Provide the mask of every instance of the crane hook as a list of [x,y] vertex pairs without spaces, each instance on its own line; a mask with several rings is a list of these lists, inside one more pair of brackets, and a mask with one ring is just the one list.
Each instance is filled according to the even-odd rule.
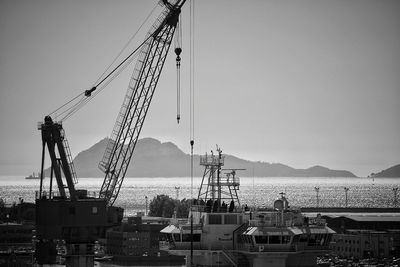
[[177,55],[176,59],[177,73],[177,122],[179,125],[180,119],[180,69],[181,59],[180,55],[182,51],[182,48],[178,47],[176,47],[175,50],[176,55]]

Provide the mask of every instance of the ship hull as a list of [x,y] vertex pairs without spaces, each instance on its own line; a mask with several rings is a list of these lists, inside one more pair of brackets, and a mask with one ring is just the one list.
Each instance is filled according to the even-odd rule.
[[[282,252],[270,252],[266,251],[261,253],[237,251],[231,250],[193,250],[193,264],[196,266],[239,266],[244,267],[248,266],[257,267],[284,267],[307,266],[317,266],[316,257],[319,255],[323,254],[322,251]],[[168,250],[169,254],[179,256],[185,256],[187,260],[186,266],[191,266],[191,254],[190,250]]]

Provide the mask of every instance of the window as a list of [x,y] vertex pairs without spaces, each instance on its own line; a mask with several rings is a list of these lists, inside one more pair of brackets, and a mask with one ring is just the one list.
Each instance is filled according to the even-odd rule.
[[[191,240],[191,235],[189,234],[183,234],[182,237],[182,242],[190,242]],[[200,234],[193,234],[193,242],[200,242],[201,236]]]
[[255,240],[257,244],[267,244],[268,242],[268,236],[255,236]]
[[307,235],[302,234],[300,237],[300,242],[307,242],[308,240],[308,239]]
[[290,236],[285,235],[283,236],[282,237],[282,243],[285,244],[290,243]]
[[269,243],[272,244],[279,244],[281,243],[280,238],[280,236],[269,236]]
[[180,234],[173,234],[174,239],[176,242],[180,242],[181,241]]
[[311,234],[309,237],[308,241],[308,245],[313,246],[316,244],[316,236],[315,234]]

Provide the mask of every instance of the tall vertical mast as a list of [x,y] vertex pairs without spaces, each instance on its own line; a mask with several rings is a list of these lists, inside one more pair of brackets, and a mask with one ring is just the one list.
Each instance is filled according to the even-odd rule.
[[[204,166],[205,168],[201,184],[198,195],[197,203],[201,205],[209,205],[212,203],[211,211],[219,212],[224,202],[228,206],[232,201],[236,207],[240,206],[240,203],[237,192],[239,190],[240,180],[236,175],[236,170],[244,170],[242,169],[221,169],[224,164],[224,157],[221,149],[217,148],[218,155],[214,155],[213,151],[210,155],[205,155],[200,157],[200,165]],[[229,170],[225,177],[220,175],[222,170]]]

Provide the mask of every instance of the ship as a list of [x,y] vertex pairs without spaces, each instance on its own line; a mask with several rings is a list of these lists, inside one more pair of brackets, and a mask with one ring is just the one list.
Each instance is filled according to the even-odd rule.
[[[324,255],[329,252],[329,245],[335,232],[327,226],[325,221],[319,214],[314,218],[304,216],[300,209],[291,208],[286,194],[282,192],[274,202],[271,208],[250,208],[246,205],[241,205],[238,195],[240,184],[240,179],[236,174],[237,169],[223,169],[224,163],[224,157],[221,150],[217,147],[217,154],[200,156],[200,165],[205,167],[204,173],[197,197],[189,211],[189,218],[184,220],[178,219],[172,220],[168,226],[161,230],[165,239],[160,243],[160,247],[172,255],[186,255],[186,266],[301,266],[317,266],[317,256]],[[222,176],[223,171],[227,171],[225,176]]]
[[41,175],[41,174],[39,171],[36,176],[35,172],[32,172],[34,173],[24,178],[27,179],[40,179]]

